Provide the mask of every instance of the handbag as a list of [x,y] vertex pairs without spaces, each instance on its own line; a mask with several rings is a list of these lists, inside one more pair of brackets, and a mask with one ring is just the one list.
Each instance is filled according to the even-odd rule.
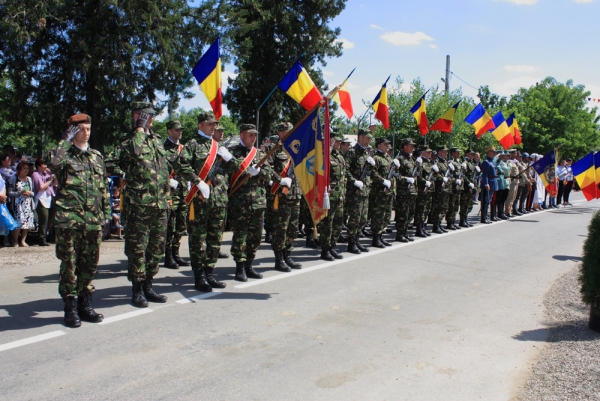
[[6,236],[13,230],[19,227],[18,223],[15,220],[9,211],[5,204],[0,204],[0,235]]

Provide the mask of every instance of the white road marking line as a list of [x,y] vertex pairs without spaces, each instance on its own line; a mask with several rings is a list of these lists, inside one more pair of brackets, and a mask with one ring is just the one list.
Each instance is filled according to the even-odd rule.
[[[503,220],[489,224],[483,224],[479,223],[468,229],[464,228],[460,230],[450,231],[445,234],[435,234],[426,238],[415,238],[415,242],[395,244],[384,249],[379,249],[369,248],[370,251],[359,255],[348,257],[345,255],[344,259],[336,260],[331,262],[327,262],[299,270],[294,270],[289,273],[282,273],[266,278],[234,286],[234,288],[242,289],[259,285],[291,277],[321,269],[357,260],[389,251],[435,239],[446,238],[449,236],[472,231],[476,229],[495,226],[502,223],[506,223],[512,220],[520,219],[534,216],[546,212],[563,209],[548,209],[533,213],[513,217],[508,220]],[[576,201],[574,205],[581,203],[588,201]]]
[[206,293],[188,298],[184,298],[176,301],[176,303],[180,304],[184,304],[196,302],[196,301],[208,298],[219,295],[223,294],[222,293],[221,291],[212,291],[214,292]]
[[143,308],[145,309],[141,309],[134,311],[125,313],[107,318],[106,318],[101,322],[97,324],[101,325],[108,324],[119,321],[138,316],[149,313],[154,311],[153,309],[147,308]]
[[57,337],[68,334],[64,332],[59,330],[48,333],[28,338],[0,345],[0,352],[30,344],[43,341]]

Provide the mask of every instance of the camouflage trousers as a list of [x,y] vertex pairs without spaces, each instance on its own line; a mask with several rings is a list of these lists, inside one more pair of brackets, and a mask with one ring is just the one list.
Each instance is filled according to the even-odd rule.
[[271,247],[275,252],[285,250],[290,251],[294,249],[293,245],[298,233],[298,229],[301,199],[288,199],[287,196],[276,194],[279,198],[278,210],[273,210],[272,220],[272,240]]
[[414,218],[415,224],[424,223],[431,211],[432,205],[432,193],[428,192],[429,193],[419,193],[416,200],[415,205],[415,209]]
[[335,199],[337,200],[330,199],[330,208],[326,217],[318,224],[319,240],[322,248],[331,248],[336,246],[338,238],[342,231],[344,211],[344,203],[342,199]]
[[395,214],[395,225],[397,233],[402,233],[407,230],[408,226],[414,215],[415,205],[417,194],[409,195],[396,195],[396,198],[394,206]]
[[181,233],[187,229],[187,223],[188,205],[184,202],[174,202],[169,212],[166,235],[166,248],[173,248],[177,249],[180,247],[181,237],[182,237]]
[[222,240],[227,208],[217,207],[210,206],[200,200],[199,197],[194,197],[194,220],[190,220],[188,224],[188,239],[190,258],[192,270],[200,270],[207,267],[210,270],[214,269],[217,262]]
[[56,257],[61,261],[60,268],[59,293],[62,297],[71,296],[76,296],[86,291],[94,292],[94,287],[92,282],[96,272],[99,260],[99,250],[101,242],[101,230],[87,231],[83,225],[71,228],[55,228],[56,242]]
[[463,191],[455,191],[450,194],[448,201],[448,207],[445,219],[448,224],[453,224],[456,219],[456,214],[458,213],[460,205],[461,193]]
[[368,213],[369,201],[369,196],[353,196],[347,200],[348,212],[348,220],[347,224],[348,234],[352,236],[358,235],[362,229],[366,226]]
[[[472,211],[474,206],[476,202],[475,199],[475,195],[477,192],[478,188],[476,187],[475,187],[471,196],[471,198],[469,202],[469,206],[467,210],[467,216]],[[481,196],[481,192],[479,192],[478,196],[478,200],[480,200]]]
[[448,209],[448,205],[449,193],[442,191],[438,191],[436,190],[432,197],[432,207],[433,211],[431,224],[436,224],[440,222],[445,216]]
[[393,205],[393,195],[379,192],[375,197],[370,198],[369,203],[369,208],[371,211],[371,230],[373,233],[378,235],[384,233],[390,221]]
[[304,226],[305,232],[309,235],[313,232],[314,228],[314,224],[312,218],[308,205],[304,197],[300,200],[300,207],[299,224]]
[[128,259],[128,280],[136,282],[144,281],[148,277],[154,277],[159,271],[158,264],[165,250],[165,240],[167,224],[167,210],[130,204],[129,203],[127,217],[127,228],[125,231],[125,254]]
[[459,215],[463,218],[467,216],[471,209],[472,209],[474,201],[474,195],[472,191],[474,191],[472,189],[468,188],[467,190],[463,190],[460,196],[460,204]]
[[254,260],[257,251],[260,246],[263,228],[263,224],[265,209],[254,210],[250,207],[238,207],[229,217],[231,226],[233,233],[231,252],[235,262],[244,262]]
[[270,232],[274,231],[273,230],[273,222],[274,206],[273,208],[274,196],[270,193],[270,187],[267,191],[266,199],[267,201],[267,208],[265,212],[264,225],[265,231]]

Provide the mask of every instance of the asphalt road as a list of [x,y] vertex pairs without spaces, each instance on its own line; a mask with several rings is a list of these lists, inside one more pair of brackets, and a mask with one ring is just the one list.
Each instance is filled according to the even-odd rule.
[[[506,400],[516,396],[524,381],[546,335],[542,298],[554,280],[577,264],[591,214],[600,206],[600,202],[585,202],[579,194],[573,195],[574,207],[526,215],[510,221],[458,231],[356,256],[344,253],[345,260],[329,263],[319,260],[317,251],[303,248],[300,239],[294,257],[305,264],[302,270],[287,274],[270,270],[274,260],[267,243],[262,245],[256,262],[266,278],[241,284],[232,280],[234,261],[220,259],[217,274],[229,284],[223,292],[197,297],[189,267],[177,271],[162,269],[154,281],[158,291],[169,296],[168,304],[153,304],[146,310],[130,306],[130,286],[126,278],[126,263],[121,253],[103,254],[96,282],[95,306],[106,317],[103,325],[84,323],[80,329],[69,329],[62,325],[62,303],[57,293],[57,261],[0,270],[0,398],[10,400],[33,399],[187,399],[191,400],[306,399]],[[224,244],[228,252],[230,234]]]

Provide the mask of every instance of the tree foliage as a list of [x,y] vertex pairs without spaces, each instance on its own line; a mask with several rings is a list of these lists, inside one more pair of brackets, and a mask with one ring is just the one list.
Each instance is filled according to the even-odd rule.
[[583,246],[583,259],[580,268],[580,274],[579,279],[581,286],[581,293],[583,302],[587,304],[595,304],[597,308],[600,307],[600,212],[596,212],[593,216],[588,227],[588,235]]
[[[198,128],[197,117],[199,113],[207,111],[200,108],[194,108],[189,110],[181,109],[178,113],[174,113],[173,120],[179,120],[183,128],[182,138],[181,140],[184,144],[198,136]],[[229,116],[222,116],[218,122],[224,126],[224,137],[227,137],[239,134],[239,130],[237,125],[232,120]],[[167,132],[166,123],[171,120],[168,116],[161,121],[153,121],[153,131],[165,138],[167,137]]]

